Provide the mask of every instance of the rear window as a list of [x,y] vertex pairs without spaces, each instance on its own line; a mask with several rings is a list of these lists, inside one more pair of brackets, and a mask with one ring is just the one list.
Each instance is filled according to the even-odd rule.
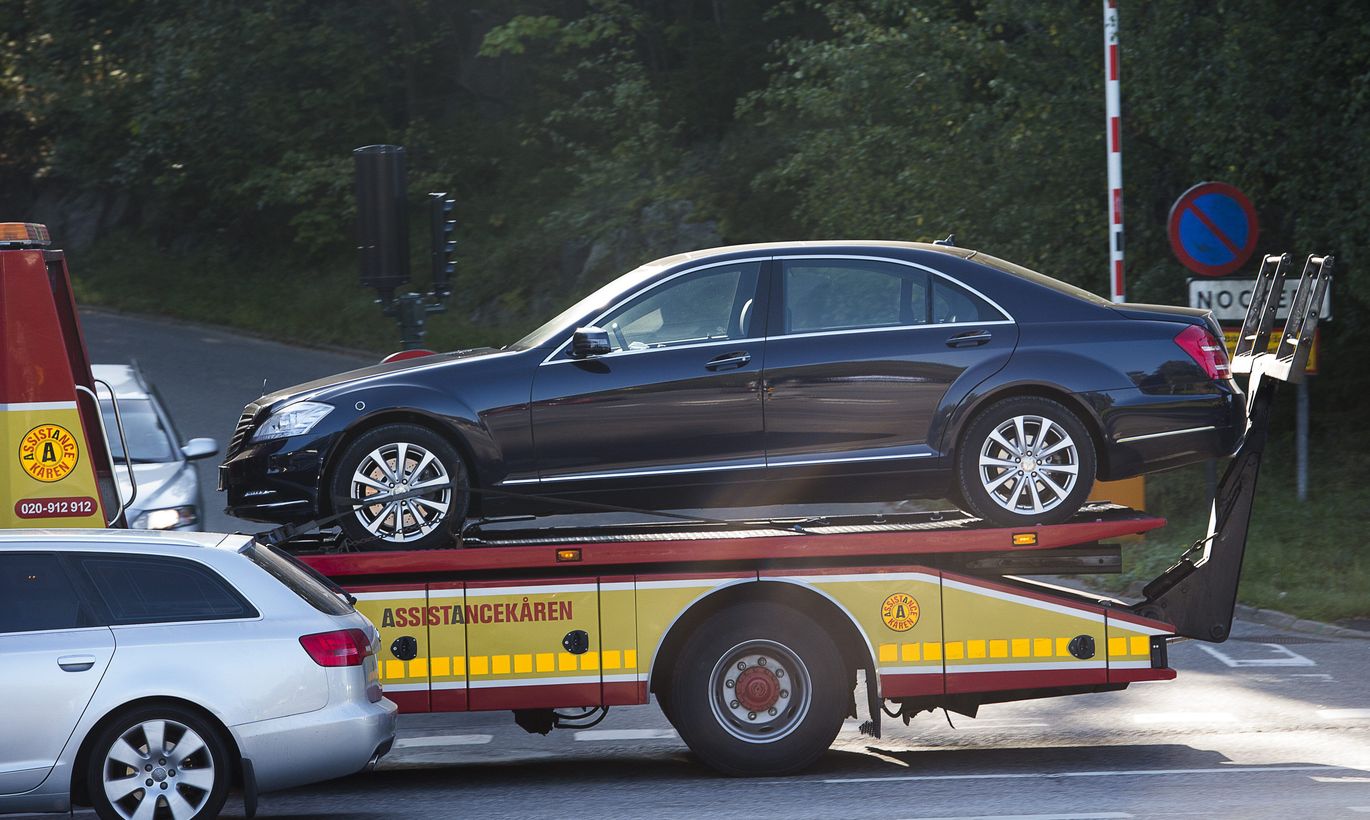
[[96,557],[80,556],[77,560],[108,612],[112,624],[120,625],[248,618],[256,617],[258,613],[243,597],[215,572],[195,562],[176,558],[147,556],[102,556]]
[[1006,273],[1012,274],[1067,295],[1097,304],[1112,306],[1112,302],[1089,291],[1016,264],[977,251],[968,259]]
[[334,616],[346,615],[353,611],[351,605],[328,587],[317,573],[290,556],[281,553],[271,547],[255,543],[244,552],[248,558],[283,584],[302,599],[322,613]]

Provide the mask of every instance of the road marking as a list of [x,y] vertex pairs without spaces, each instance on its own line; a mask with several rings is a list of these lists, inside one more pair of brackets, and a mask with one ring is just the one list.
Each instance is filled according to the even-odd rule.
[[1370,806],[1349,806],[1348,809],[1355,812],[1362,813],[1370,813]]
[[445,735],[423,736],[397,739],[394,745],[395,749],[475,745],[489,744],[494,736],[486,734],[470,734],[468,735]]
[[1229,667],[1235,668],[1254,667],[1309,667],[1317,665],[1314,661],[1296,653],[1277,643],[1259,643],[1270,650],[1271,656],[1260,658],[1234,658],[1209,645],[1199,643],[1198,648],[1208,653]]
[[1168,712],[1164,713],[1148,713],[1133,715],[1134,722],[1141,724],[1179,723],[1184,724],[1233,723],[1238,720],[1234,715],[1224,712]]
[[1335,682],[1332,675],[1324,673],[1294,673],[1289,676],[1292,678],[1305,678],[1315,680],[1318,682]]
[[1125,820],[1136,817],[1131,813],[1112,812],[1105,813],[1091,813],[1011,815],[981,815],[934,818],[918,818],[915,820]]
[[1317,715],[1322,718],[1334,720],[1353,719],[1370,719],[1370,709],[1326,709],[1317,711]]
[[[1305,772],[1309,771],[1348,771],[1348,767],[1325,765],[1304,766],[1199,768],[1191,769],[1111,770],[1073,772],[1050,772],[944,775],[918,775],[853,778],[834,778],[815,781],[827,784],[851,784],[917,781],[936,781],[1059,778],[1106,777],[1124,776],[1224,774]],[[770,782],[775,785],[794,785],[795,780],[780,780]]]
[[586,730],[575,732],[574,741],[614,741],[637,740],[669,740],[679,737],[674,730],[652,729],[623,729],[619,730]]
[[1046,727],[1050,724],[1039,722],[1028,722],[1014,723],[1004,722],[990,725],[968,725],[957,727],[960,730],[991,730],[1009,728]]
[[1315,782],[1326,783],[1370,783],[1370,777],[1337,777],[1313,776],[1309,778]]

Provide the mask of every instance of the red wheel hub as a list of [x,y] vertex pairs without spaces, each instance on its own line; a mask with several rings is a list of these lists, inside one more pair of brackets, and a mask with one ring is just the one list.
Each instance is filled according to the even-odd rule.
[[764,711],[774,706],[779,699],[781,688],[777,678],[767,667],[753,666],[742,672],[735,684],[735,695],[739,703],[749,711],[758,712]]

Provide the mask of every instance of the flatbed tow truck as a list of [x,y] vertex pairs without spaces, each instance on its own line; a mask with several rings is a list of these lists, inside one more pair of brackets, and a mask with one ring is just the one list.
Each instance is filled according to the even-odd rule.
[[[903,515],[581,528],[471,528],[460,548],[417,551],[353,551],[337,539],[288,528],[258,535],[337,584],[380,629],[379,666],[385,693],[407,712],[512,711],[518,724],[532,732],[593,725],[609,707],[647,704],[653,695],[682,738],[704,762],[729,775],[778,775],[802,770],[828,749],[846,717],[869,716],[862,730],[879,738],[882,714],[905,719],[937,707],[973,717],[983,704],[1125,689],[1131,683],[1174,679],[1166,648],[1177,639],[1223,642],[1230,631],[1247,531],[1276,385],[1302,379],[1323,295],[1331,279],[1332,257],[1308,257],[1279,347],[1267,353],[1289,256],[1265,257],[1231,368],[1248,376],[1246,435],[1218,484],[1207,534],[1144,589],[1143,601],[1127,603],[1022,577],[1118,571],[1122,549],[1111,541],[1163,527],[1165,520],[1114,504],[1090,504],[1067,523],[1014,529],[995,527],[957,512]],[[86,516],[10,517],[6,526],[120,524],[117,515],[92,516],[118,504],[103,498]],[[64,335],[75,383],[89,384],[78,326],[64,318]],[[66,281],[59,251],[41,251],[55,292]],[[5,412],[47,413],[43,403],[7,397]],[[26,503],[43,500],[16,474],[8,490]],[[26,361],[11,356],[6,385],[23,387]],[[79,446],[89,449],[95,424],[73,421]],[[854,694],[863,675],[867,702],[858,705]],[[6,316],[6,338],[24,318]],[[19,427],[43,421],[26,415]]]

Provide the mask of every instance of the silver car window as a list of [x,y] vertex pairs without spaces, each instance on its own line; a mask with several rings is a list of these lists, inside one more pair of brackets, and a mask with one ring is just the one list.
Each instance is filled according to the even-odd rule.
[[56,555],[49,553],[0,553],[0,633],[9,633],[72,628],[89,625],[88,619],[83,616],[80,599]]
[[104,606],[113,625],[249,618],[257,617],[257,612],[246,599],[211,569],[192,561],[162,556],[81,555],[76,560]]

